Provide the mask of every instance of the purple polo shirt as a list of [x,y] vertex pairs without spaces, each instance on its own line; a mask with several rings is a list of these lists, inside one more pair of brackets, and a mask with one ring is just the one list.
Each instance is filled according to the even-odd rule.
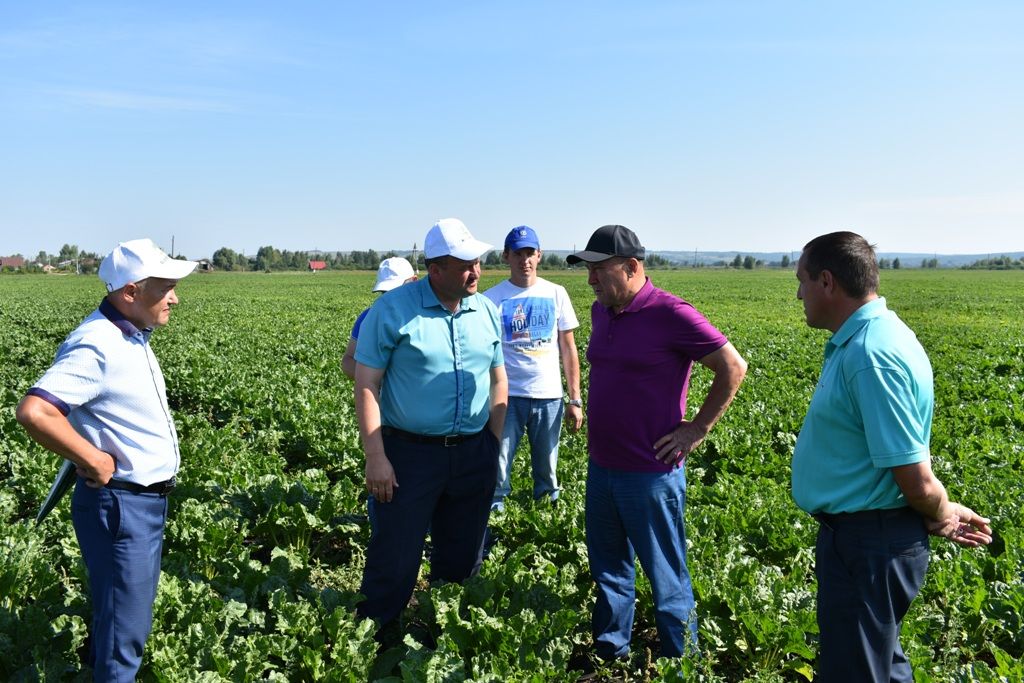
[[655,288],[649,278],[631,303],[617,314],[595,301],[592,307],[592,331],[586,355],[590,365],[590,380],[587,406],[589,455],[597,465],[614,469],[645,472],[667,472],[673,468],[655,460],[654,443],[674,429],[685,416],[688,383],[693,363],[726,344],[728,339],[689,303],[668,292]]

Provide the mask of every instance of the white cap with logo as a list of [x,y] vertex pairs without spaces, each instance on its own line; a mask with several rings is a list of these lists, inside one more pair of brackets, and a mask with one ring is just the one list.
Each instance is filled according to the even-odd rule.
[[437,221],[428,231],[424,244],[424,258],[429,259],[445,256],[451,256],[461,260],[472,261],[479,258],[493,247],[474,238],[461,220],[454,218],[448,218]]
[[374,292],[384,292],[389,291],[401,285],[407,280],[415,276],[412,266],[407,259],[400,257],[393,257],[385,259],[381,262],[378,270],[377,279],[372,290]]
[[149,239],[138,239],[120,243],[115,249],[102,260],[98,273],[100,278],[105,284],[108,292],[116,291],[128,284],[137,282],[150,277],[154,277],[172,280],[178,280],[190,274],[196,268],[197,262],[171,258]]

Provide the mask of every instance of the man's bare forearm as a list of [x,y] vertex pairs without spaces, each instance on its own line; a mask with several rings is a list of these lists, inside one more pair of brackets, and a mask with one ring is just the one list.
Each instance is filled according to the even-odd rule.
[[115,469],[115,462],[113,456],[98,449],[80,435],[61,412],[50,403],[36,396],[25,396],[16,409],[16,418],[34,440],[45,448],[73,462],[85,478],[100,486],[105,485],[111,478]]
[[488,427],[499,441],[502,437],[508,401],[508,384],[504,366],[500,366],[491,369],[491,377]]
[[692,421],[694,425],[707,434],[723,415],[735,396],[746,374],[747,366],[745,361],[731,344],[726,345],[700,362],[714,371],[714,377],[704,402]]

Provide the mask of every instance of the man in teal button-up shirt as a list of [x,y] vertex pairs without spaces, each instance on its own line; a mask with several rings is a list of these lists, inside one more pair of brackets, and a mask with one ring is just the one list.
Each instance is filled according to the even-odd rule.
[[420,434],[441,435],[479,432],[487,423],[489,416],[490,369],[503,365],[501,345],[494,345],[494,331],[499,325],[496,310],[483,295],[475,293],[459,300],[454,313],[445,307],[436,294],[429,277],[395,290],[381,298],[371,309],[362,327],[356,362],[370,368],[387,369],[387,379],[380,390],[380,408],[383,424]]
[[498,446],[507,405],[507,387],[497,311],[491,302],[477,292],[481,257],[491,246],[475,240],[460,220],[444,218],[431,228],[423,245],[429,277],[384,294],[372,307],[362,325],[356,356],[356,408],[366,460],[366,485],[371,498],[372,531],[361,590],[366,599],[358,606],[359,613],[385,624],[393,621],[407,604],[417,579],[428,527],[432,536],[431,579],[461,581],[477,570],[497,473]]

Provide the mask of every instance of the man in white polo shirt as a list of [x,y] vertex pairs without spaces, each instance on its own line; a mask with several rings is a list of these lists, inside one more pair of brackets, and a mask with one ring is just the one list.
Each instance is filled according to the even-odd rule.
[[168,324],[171,306],[177,304],[176,283],[195,269],[196,262],[171,259],[148,238],[121,243],[102,262],[98,273],[108,292],[98,307],[62,343],[51,366],[18,405],[17,418],[35,441],[76,464],[78,477],[72,500],[72,519],[88,573],[93,609],[90,656],[96,681],[134,681],[150,629],[158,580],[168,493],[173,488],[180,461],[177,434],[167,402],[163,375],[148,342],[153,329]]

